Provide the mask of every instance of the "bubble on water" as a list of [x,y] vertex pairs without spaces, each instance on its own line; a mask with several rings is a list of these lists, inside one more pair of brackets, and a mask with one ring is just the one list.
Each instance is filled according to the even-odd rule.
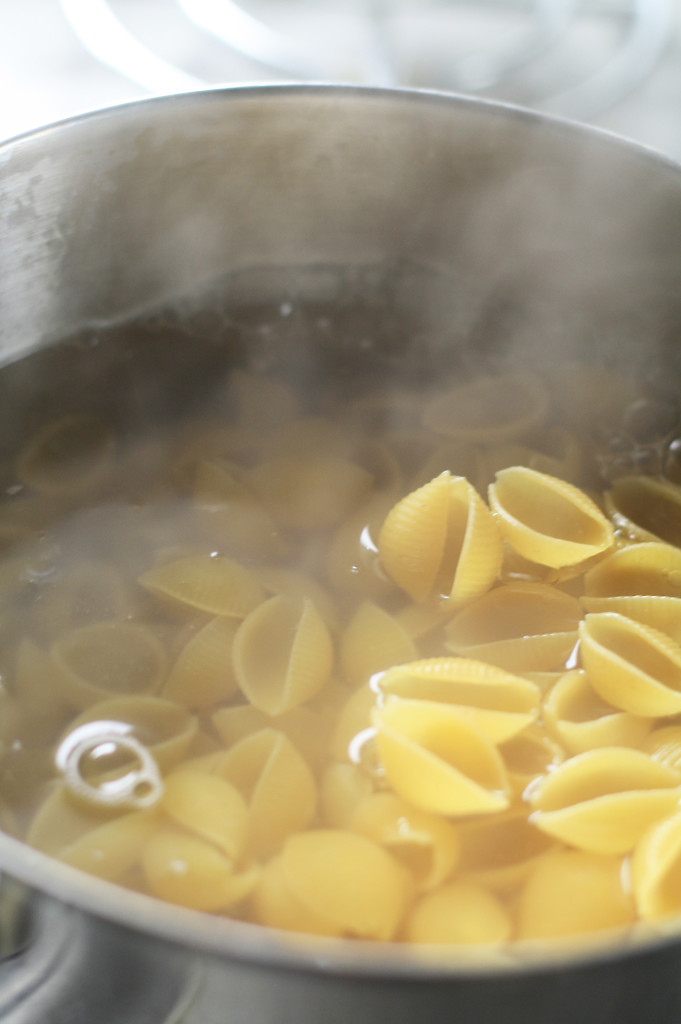
[[44,537],[37,542],[23,566],[23,575],[25,580],[30,583],[41,584],[52,580],[57,574],[62,553],[60,545]]
[[293,305],[290,301],[286,301],[281,304],[279,308],[279,312],[282,317],[288,317],[292,314],[294,309]]

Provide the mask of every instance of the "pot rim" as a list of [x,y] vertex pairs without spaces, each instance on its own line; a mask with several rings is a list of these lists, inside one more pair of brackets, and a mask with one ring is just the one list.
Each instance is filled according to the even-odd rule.
[[[441,957],[419,955],[418,949],[395,943],[325,938],[287,933],[242,921],[178,907],[86,874],[28,846],[22,841],[0,832],[0,868],[26,885],[88,915],[176,944],[256,967],[297,970],[301,972],[379,979],[390,977],[426,983],[437,978],[454,982],[470,977],[493,978],[501,974],[533,975],[648,954],[669,946],[681,946],[681,919],[655,931],[647,926],[635,926],[632,933],[602,933],[609,937],[590,943],[586,935],[576,937],[575,943],[518,943],[503,950],[457,951],[456,957],[444,949]],[[681,163],[653,149],[611,131],[504,102],[427,89],[377,87],[317,82],[218,86],[194,92],[147,97],[80,114],[20,134],[0,143],[0,171],[15,150],[29,147],[33,141],[73,131],[87,131],[90,124],[163,108],[239,102],[265,97],[371,99],[387,103],[469,108],[489,118],[500,117],[529,123],[609,149],[622,149],[637,159],[679,177]]]

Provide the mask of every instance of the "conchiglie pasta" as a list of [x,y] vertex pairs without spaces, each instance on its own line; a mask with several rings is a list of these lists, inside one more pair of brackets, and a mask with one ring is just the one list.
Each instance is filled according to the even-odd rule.
[[631,869],[632,886],[638,912],[644,920],[668,917],[681,911],[681,887],[679,883],[679,876],[681,869],[681,813],[678,812],[652,825],[641,838],[633,853]]
[[593,688],[586,673],[582,670],[573,670],[564,674],[548,692],[543,705],[543,720],[547,729],[572,755],[604,746],[623,746],[640,747],[652,725],[651,719],[631,714],[604,701]]
[[539,375],[526,371],[495,376],[483,376],[468,382],[456,385],[431,399],[426,405],[423,419],[426,426],[436,432],[463,440],[491,443],[518,438],[543,421],[548,410],[548,393]]
[[462,879],[425,894],[414,906],[405,921],[404,934],[406,940],[415,943],[423,943],[473,946],[503,943],[510,938],[513,926],[510,914],[493,894],[478,884]]
[[216,847],[233,863],[239,860],[244,850],[248,832],[248,809],[245,801],[236,787],[220,776],[182,767],[166,778],[161,804],[165,813],[173,822]]
[[333,644],[327,627],[311,600],[276,596],[265,602],[245,619],[235,637],[233,650],[234,666],[239,685],[246,698],[257,708],[271,715],[280,715],[314,696],[329,678],[333,663]]
[[466,478],[452,476],[446,471],[427,484],[403,498],[389,512],[379,534],[378,546],[381,563],[387,574],[415,601],[422,601],[433,594],[448,598],[456,605],[479,596],[491,587],[499,572],[502,554],[501,537],[487,507]]
[[631,539],[642,541],[663,541],[675,546],[681,547],[681,496],[677,487],[667,481],[644,476],[634,476],[619,478],[605,497],[606,509],[617,526],[628,534]]
[[283,455],[260,463],[248,474],[248,482],[278,524],[288,529],[299,530],[323,530],[337,525],[353,511],[367,493],[372,483],[371,473],[355,463],[333,456],[316,456]]
[[514,891],[528,877],[539,860],[549,850],[557,846],[557,841],[533,826],[528,820],[526,810],[521,807],[514,807],[500,814],[471,820],[460,824],[458,830],[461,852],[459,867],[460,874],[492,891],[499,892]]
[[203,461],[197,467],[194,484],[194,507],[197,520],[203,532],[227,551],[240,557],[277,558],[285,554],[285,544],[269,514],[254,493],[225,465]]
[[163,696],[191,709],[200,709],[214,705],[229,698],[237,690],[238,685],[232,661],[232,649],[239,621],[235,619],[219,616],[212,619],[191,638],[180,652],[169,672],[163,688]]
[[158,566],[143,575],[139,582],[149,591],[172,605],[217,616],[243,618],[264,600],[264,594],[251,572],[235,561],[226,557],[209,555],[190,556]]
[[496,481],[489,487],[489,503],[504,538],[515,551],[531,561],[556,569],[581,563],[610,549],[614,543],[614,534],[611,526],[596,504],[582,491],[562,480],[525,467],[516,466],[497,472]]
[[16,468],[19,479],[37,491],[47,494],[76,494],[99,485],[111,468],[115,447],[115,439],[111,427],[100,418],[87,414],[71,414],[50,422],[27,442],[18,459]]
[[416,648],[410,636],[394,617],[372,602],[364,602],[358,608],[342,634],[339,646],[339,661],[344,678],[352,685],[359,685],[368,681],[372,675],[391,666],[416,659]]

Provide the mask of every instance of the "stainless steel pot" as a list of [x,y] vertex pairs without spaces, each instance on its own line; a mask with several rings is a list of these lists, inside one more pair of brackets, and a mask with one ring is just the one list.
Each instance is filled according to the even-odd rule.
[[[418,274],[395,290],[400,302],[429,302],[428,318],[454,345],[507,347],[512,339],[527,354],[546,359],[599,348],[609,357],[660,366],[668,379],[678,373],[675,345],[681,324],[681,169],[655,155],[597,132],[506,107],[436,94],[329,87],[258,87],[165,98],[105,111],[34,133],[0,147],[0,363],[7,363],[89,324],[113,321],[201,289],[221,276],[254,267],[286,268],[288,274],[310,267],[431,267],[440,275],[437,288],[411,287]],[[0,1019],[17,1024],[122,1021],[132,1024],[332,1024],[479,1022],[555,1024],[669,1024],[681,1010],[681,938],[656,938],[610,949],[444,965],[420,962],[405,950],[303,940],[287,941],[248,925],[182,911],[86,878],[0,835],[0,866],[5,872],[0,950]],[[426,353],[435,370],[442,352],[435,347]]]

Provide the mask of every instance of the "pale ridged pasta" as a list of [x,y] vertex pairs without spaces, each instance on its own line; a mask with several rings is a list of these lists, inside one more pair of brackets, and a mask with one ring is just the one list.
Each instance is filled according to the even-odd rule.
[[476,883],[463,879],[424,894],[407,916],[404,927],[404,937],[408,942],[472,946],[504,943],[510,938],[513,927],[511,916],[495,895]]
[[261,872],[253,894],[253,906],[256,921],[268,927],[288,931],[330,937],[341,937],[344,932],[344,925],[340,920],[323,917],[316,906],[310,906],[300,898],[288,883],[283,866],[283,857],[279,855],[268,862]]
[[373,712],[372,719],[377,732],[377,745],[388,783],[397,794],[415,806],[427,811],[452,817],[496,813],[509,807],[508,784],[502,760],[495,747],[483,734],[459,715],[457,709],[429,701],[391,698]]
[[536,787],[531,796],[532,820],[538,828],[574,847],[593,853],[608,855],[627,853],[651,823],[672,813],[681,796],[681,773],[657,762],[642,752],[627,748],[610,747],[586,752],[566,761]]
[[183,648],[171,667],[163,687],[163,697],[192,709],[200,709],[214,705],[229,698],[237,690],[238,685],[232,662],[232,649],[239,620],[225,617],[215,617],[196,633]]
[[342,708],[339,715],[332,735],[331,750],[333,757],[340,761],[347,760],[351,755],[351,748],[355,738],[370,728],[372,712],[376,704],[376,691],[367,683],[354,691]]
[[543,421],[548,411],[548,393],[539,375],[526,371],[478,378],[463,384],[459,384],[435,397],[426,404],[423,420],[429,429],[458,439],[491,443],[518,438]]
[[320,713],[309,706],[298,706],[280,715],[269,715],[249,704],[238,704],[230,706],[223,707],[213,713],[211,717],[212,724],[223,743],[223,747],[230,747],[250,735],[265,729],[275,729],[285,734],[310,764],[316,767],[324,762],[328,754],[328,746],[331,729]]
[[417,809],[389,792],[370,794],[358,802],[350,819],[350,827],[385,847],[400,861],[413,877],[417,891],[423,892],[434,889],[445,882],[451,875],[456,867],[460,854],[460,841],[455,827],[439,816]]
[[462,851],[458,868],[461,874],[493,891],[502,893],[515,890],[531,873],[541,857],[557,845],[556,840],[536,828],[529,822],[524,807],[514,807],[500,814],[461,823],[457,829]]
[[448,598],[456,605],[480,596],[492,586],[498,574],[502,556],[501,537],[487,507],[469,482],[464,477],[453,477],[446,471],[427,484],[406,496],[391,509],[379,533],[378,546],[381,563],[387,574],[415,601],[422,601],[434,593]]
[[135,611],[135,605],[122,574],[111,563],[83,559],[65,573],[61,573],[54,583],[44,588],[40,601],[35,604],[32,610],[32,621],[35,630],[49,643],[55,642],[67,632],[97,622],[121,620]]
[[651,720],[623,711],[604,701],[591,686],[587,674],[582,670],[574,670],[564,674],[548,692],[543,704],[543,720],[546,727],[571,755],[604,746],[623,746],[640,747],[652,726]]
[[186,557],[160,565],[144,574],[139,581],[150,592],[170,603],[209,614],[238,618],[243,618],[264,600],[264,594],[251,572],[237,562],[227,557],[209,554]]
[[534,562],[556,569],[580,563],[609,550],[614,545],[614,534],[611,526],[596,504],[582,491],[567,482],[525,467],[516,467],[500,470],[489,490],[489,502],[503,536],[510,546],[522,556]]
[[664,634],[645,625],[612,612],[589,614],[580,627],[580,640],[583,664],[593,688],[609,703],[633,714],[645,717],[669,716],[681,713],[681,647]]
[[187,831],[216,846],[231,863],[237,862],[243,854],[248,834],[249,818],[246,802],[237,788],[223,777],[181,767],[166,778],[161,803],[164,812],[174,822]]
[[313,818],[317,803],[317,786],[309,767],[285,734],[274,729],[264,729],[241,740],[215,761],[212,771],[235,786],[248,802],[249,830],[248,847],[253,856],[260,858],[268,856],[277,851],[287,836],[307,828]]
[[509,786],[512,796],[524,800],[532,785],[552,771],[565,760],[565,752],[562,746],[558,745],[544,729],[537,724],[532,724],[526,729],[500,744],[498,748],[505,764]]
[[196,470],[193,492],[195,514],[202,531],[212,540],[221,545],[221,549],[241,557],[256,557],[261,560],[283,556],[287,548],[277,528],[262,503],[243,481],[226,466],[213,462],[201,461]]
[[78,493],[100,485],[111,468],[115,449],[115,439],[111,427],[99,418],[88,414],[71,414],[50,422],[33,436],[26,444],[18,458],[16,468],[18,478],[37,491],[47,494]]
[[327,627],[311,600],[276,596],[265,602],[245,619],[236,634],[233,650],[234,666],[241,691],[255,707],[271,715],[279,715],[304,702],[315,695],[329,678],[333,662],[333,644]]
[[351,685],[356,686],[368,682],[371,676],[389,667],[414,660],[417,655],[416,647],[408,633],[393,616],[372,602],[365,602],[359,606],[341,636],[339,643],[339,662],[344,679]]
[[359,765],[332,761],[325,770],[320,783],[320,808],[324,824],[329,828],[350,829],[357,805],[374,792],[374,785],[369,776]]
[[442,658],[419,661],[390,669],[378,677],[377,683],[382,693],[393,697],[440,703],[456,710],[460,718],[471,723],[480,733],[494,743],[500,743],[519,733],[535,720],[539,711],[540,691],[533,683],[485,663],[461,658]]
[[638,913],[644,920],[668,917],[681,911],[681,890],[678,881],[681,864],[681,813],[677,812],[657,822],[642,836],[633,853],[631,868],[631,880]]
[[496,665],[512,672],[549,671],[563,668],[577,642],[577,627],[583,615],[579,601],[554,587],[539,583],[512,582],[492,590],[460,611],[451,619],[446,628],[447,646],[455,653]]

